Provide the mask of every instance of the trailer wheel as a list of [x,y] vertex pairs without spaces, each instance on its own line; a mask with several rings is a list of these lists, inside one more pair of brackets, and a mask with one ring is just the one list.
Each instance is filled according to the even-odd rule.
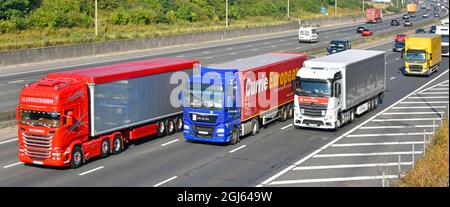
[[355,115],[354,109],[351,109],[350,114],[350,123],[352,123],[354,121]]
[[169,119],[166,120],[166,135],[171,135],[175,133],[175,129],[176,127],[174,121],[174,120],[169,118]]
[[111,148],[110,150],[110,143],[109,139],[104,139],[103,141],[102,139],[101,148],[101,157],[105,157],[109,156]]
[[163,137],[165,135],[166,131],[165,127],[166,129],[165,122],[163,121],[158,121],[157,124],[157,131],[158,129],[157,136],[159,137]]
[[232,131],[231,135],[230,144],[233,145],[237,144],[239,141],[239,136],[238,131],[235,127]]
[[83,163],[83,153],[80,146],[75,146],[73,150],[72,151],[71,159],[70,164],[71,168],[76,169],[74,168],[79,168]]
[[258,119],[256,118],[255,117],[252,121],[252,135],[257,135],[255,134],[259,133],[260,128]]
[[176,128],[175,128],[177,132],[179,132],[183,130],[183,124],[184,126],[183,119],[183,118],[179,116],[175,118],[175,122]]
[[288,107],[284,106],[283,105],[281,112],[281,121],[284,122],[288,119],[288,112],[286,108]]
[[372,111],[373,109],[373,99],[370,99],[368,102],[368,111]]
[[113,141],[113,145],[112,154],[115,155],[116,155],[122,152],[123,148],[123,140],[121,135],[115,135]]
[[374,98],[374,109],[377,109],[378,107],[378,97]]

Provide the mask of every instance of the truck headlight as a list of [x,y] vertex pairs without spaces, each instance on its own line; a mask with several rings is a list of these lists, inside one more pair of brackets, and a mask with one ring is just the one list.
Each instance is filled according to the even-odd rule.
[[190,130],[190,126],[185,124],[184,126],[184,130]]
[[219,128],[215,131],[218,133],[224,133],[225,129],[223,128]]
[[62,155],[62,153],[60,152],[53,152],[52,155],[52,157],[61,157]]

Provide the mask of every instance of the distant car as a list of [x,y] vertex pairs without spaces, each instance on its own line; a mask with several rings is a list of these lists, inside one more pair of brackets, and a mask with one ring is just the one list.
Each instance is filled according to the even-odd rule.
[[435,13],[434,16],[434,17],[439,18],[440,17],[439,13]]
[[393,51],[396,52],[403,52],[405,47],[405,42],[395,42],[394,44]]
[[364,26],[358,26],[357,31],[356,29],[357,33],[362,33],[365,28]]
[[423,14],[422,18],[423,17],[424,18],[428,18],[430,16],[427,14]]
[[407,14],[404,14],[402,18],[404,19],[402,20],[407,20],[411,17]]
[[425,29],[421,28],[415,30],[415,34],[425,34],[426,33]]
[[429,33],[436,33],[436,26],[431,26],[430,31],[429,29]]
[[348,40],[332,40],[329,45],[327,49],[327,51],[328,55],[344,51],[350,49],[351,49],[351,42]]
[[394,41],[397,42],[404,42],[407,36],[406,34],[397,34],[395,37]]
[[406,27],[407,26],[413,26],[413,23],[411,21],[407,20],[404,22],[404,26]]
[[391,20],[391,26],[399,26],[400,24],[397,20],[393,19],[395,20]]
[[413,13],[411,13],[410,16],[411,18],[415,18],[415,14]]
[[366,28],[362,31],[361,35],[362,33],[362,36],[369,36],[373,35],[373,31],[371,29],[367,28]]

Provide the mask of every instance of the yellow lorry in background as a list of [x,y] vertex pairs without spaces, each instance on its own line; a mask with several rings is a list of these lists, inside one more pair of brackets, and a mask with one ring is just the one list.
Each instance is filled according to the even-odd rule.
[[404,70],[407,75],[425,75],[429,76],[434,72],[438,70],[442,59],[441,54],[441,36],[436,34],[416,34],[414,35],[408,35],[405,40],[404,65],[405,70]]
[[409,14],[413,17],[414,17],[417,10],[417,5],[414,3],[411,3],[407,4],[407,10],[408,14]]

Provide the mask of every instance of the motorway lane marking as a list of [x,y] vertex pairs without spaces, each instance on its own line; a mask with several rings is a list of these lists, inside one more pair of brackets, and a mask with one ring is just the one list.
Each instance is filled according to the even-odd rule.
[[0,142],[0,145],[3,144],[11,142],[18,140],[18,138],[14,138],[16,139],[12,139]]
[[244,145],[242,146],[237,148],[233,150],[229,151],[229,153],[232,153],[237,151],[241,149],[246,147],[248,145]]
[[399,112],[385,113],[382,115],[408,115],[415,114],[413,115],[429,114],[442,114],[446,112],[442,112],[438,111],[440,112]]
[[446,103],[448,104],[450,102],[446,101],[427,101],[423,102],[402,102],[398,104],[428,104],[426,105],[431,104]]
[[446,90],[447,91],[450,89],[448,88],[440,88],[436,87],[438,88],[433,88],[428,90],[437,91]]
[[403,126],[379,126],[363,127],[359,128],[362,129],[390,129],[413,128],[430,128],[439,126],[437,125],[414,125],[410,126],[405,125]]
[[170,141],[163,144],[161,144],[161,146],[165,146],[176,142],[180,140],[179,139],[175,139],[175,140]]
[[278,46],[274,45],[272,46],[270,47],[273,48],[277,47]]
[[399,162],[395,162],[391,163],[380,163],[360,164],[356,164],[336,165],[325,165],[313,166],[297,167],[292,170],[312,170],[331,169],[335,169],[352,168],[371,167],[385,167],[392,166],[405,165],[409,166],[412,165],[412,162],[405,162],[397,163]]
[[16,163],[12,163],[14,164],[7,165],[3,167],[4,169],[15,166],[21,164],[22,164],[22,162],[18,162]]
[[235,55],[239,53],[236,52],[232,52],[234,53],[230,53],[230,55]]
[[[371,121],[381,114],[386,112],[387,111],[391,108],[405,100],[406,98],[419,91],[426,87],[434,81],[441,77],[449,72],[449,68],[447,70],[423,85],[412,92],[386,108],[373,116],[367,119],[367,120],[338,137],[322,147],[314,151],[310,154],[299,160],[293,164],[292,164],[276,174],[262,182],[261,185],[266,185],[270,183],[274,180],[287,172],[295,167],[299,166],[302,163],[319,153],[323,150],[327,148],[345,137]],[[364,49],[372,48],[377,46],[375,46],[370,46],[365,48]],[[384,45],[389,42],[391,41],[385,41],[387,42],[383,42]],[[378,46],[383,44],[381,44],[377,45]]]
[[18,80],[14,81],[6,82],[9,84],[17,83],[24,82],[24,80]]
[[252,49],[252,51],[258,51],[260,49]]
[[407,99],[448,99],[448,96],[422,96],[418,97],[414,96],[415,97],[410,97]]
[[443,120],[440,118],[408,118],[410,119],[407,118],[403,119],[375,119],[371,121],[376,122],[383,122],[400,121],[426,121],[439,120]]
[[207,57],[204,59],[211,59],[215,57],[213,56],[209,56],[211,57]]
[[400,152],[382,152],[364,153],[346,153],[328,154],[318,154],[312,157],[315,158],[325,158],[344,157],[352,157],[371,156],[375,156],[394,155],[407,155],[418,154],[422,154],[422,151],[404,151]]
[[329,178],[313,179],[309,179],[293,180],[275,181],[270,183],[269,185],[275,185],[292,184],[311,183],[316,183],[321,182],[319,183],[328,182],[337,182],[350,181],[367,180],[371,180],[390,179],[396,179],[400,177],[397,175],[381,175],[379,176],[368,176],[348,177]]
[[206,51],[202,52],[202,54],[209,54],[211,52],[209,51]]
[[376,134],[356,134],[346,136],[348,137],[370,137],[387,136],[409,136],[422,135],[426,135],[433,134],[433,132],[415,132],[413,133],[394,133]]
[[419,141],[412,141],[408,142],[409,141],[405,142],[388,142],[370,143],[354,143],[338,144],[334,144],[330,147],[346,147],[363,146],[377,146],[394,145],[404,145],[421,144],[427,143],[429,142]]
[[180,55],[176,56],[178,58],[182,58],[186,56],[184,55]]
[[[449,92],[420,92],[422,93],[418,93],[421,94],[449,94]],[[448,99],[448,96],[447,97]]]
[[281,128],[281,130],[283,130],[292,126],[294,125],[292,124],[290,124],[286,126]]
[[433,109],[444,108],[448,108],[445,106],[422,106],[424,107],[420,106],[416,106],[418,107],[394,107],[391,109]]
[[390,80],[393,80],[397,77],[391,77]]
[[103,166],[101,166],[93,169],[79,174],[79,176],[82,176],[90,173],[101,169],[105,167]]
[[154,185],[153,187],[158,187],[173,180],[179,178],[176,176],[174,176],[170,178]]
[[394,59],[397,60],[397,61],[401,59],[399,58]]

